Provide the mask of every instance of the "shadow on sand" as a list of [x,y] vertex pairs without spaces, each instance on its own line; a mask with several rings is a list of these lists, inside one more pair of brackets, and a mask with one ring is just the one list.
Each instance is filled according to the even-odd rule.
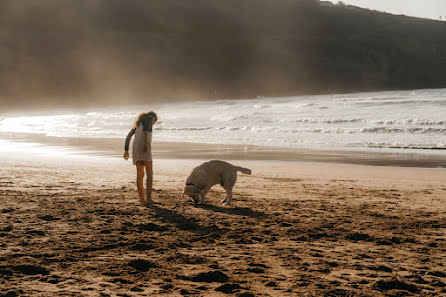
[[164,208],[152,204],[147,207],[155,211],[155,214],[162,222],[174,225],[179,229],[188,231],[199,234],[207,234],[211,232],[218,231],[216,226],[203,226],[198,224],[196,220],[192,218],[188,218],[177,212]]
[[208,205],[206,204],[204,205],[196,204],[194,205],[196,208],[200,208],[217,212],[235,215],[253,217],[258,217],[265,216],[265,213],[250,209],[251,208],[241,207],[224,207],[212,205]]

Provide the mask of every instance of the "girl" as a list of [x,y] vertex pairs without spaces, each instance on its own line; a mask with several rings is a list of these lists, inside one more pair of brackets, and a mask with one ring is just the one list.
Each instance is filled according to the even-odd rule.
[[[157,116],[155,112],[152,111],[148,112],[143,112],[138,115],[136,119],[133,127],[127,135],[125,143],[125,152],[123,156],[126,161],[129,157],[129,143],[132,136],[135,135],[135,138],[133,142],[132,153],[133,164],[136,164],[137,174],[137,186],[141,205],[145,205],[154,202],[151,197],[153,179],[152,162],[151,142],[152,138],[152,126],[157,122]],[[146,183],[147,201],[144,198],[144,188],[143,184],[144,172],[144,167],[147,175]]]

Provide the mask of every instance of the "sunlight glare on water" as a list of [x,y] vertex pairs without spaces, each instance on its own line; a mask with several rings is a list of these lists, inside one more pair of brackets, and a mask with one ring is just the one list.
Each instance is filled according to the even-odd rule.
[[62,147],[50,146],[36,143],[28,142],[20,142],[4,140],[0,139],[0,155],[9,156],[7,155],[22,156],[25,158],[30,157],[49,157],[53,158],[68,157],[87,157],[81,154],[82,152],[72,148],[66,147]]

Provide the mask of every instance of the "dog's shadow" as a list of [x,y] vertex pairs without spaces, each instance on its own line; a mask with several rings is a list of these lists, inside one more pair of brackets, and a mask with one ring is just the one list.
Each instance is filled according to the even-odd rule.
[[163,222],[167,223],[171,225],[175,225],[177,228],[191,232],[201,234],[206,234],[216,230],[212,230],[212,227],[203,226],[198,224],[196,220],[192,218],[188,218],[181,214],[175,211],[157,206],[158,205],[151,205],[147,207],[155,211],[155,215]]
[[208,204],[203,205],[199,204],[198,204],[193,205],[197,208],[223,213],[235,215],[251,217],[258,217],[265,216],[264,212],[257,211],[250,208],[244,207],[224,207]]

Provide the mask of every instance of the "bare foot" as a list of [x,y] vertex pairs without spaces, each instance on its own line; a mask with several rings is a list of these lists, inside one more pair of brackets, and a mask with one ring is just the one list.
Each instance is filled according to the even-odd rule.
[[147,205],[156,204],[157,202],[156,201],[151,199],[152,198],[148,198],[146,204]]

